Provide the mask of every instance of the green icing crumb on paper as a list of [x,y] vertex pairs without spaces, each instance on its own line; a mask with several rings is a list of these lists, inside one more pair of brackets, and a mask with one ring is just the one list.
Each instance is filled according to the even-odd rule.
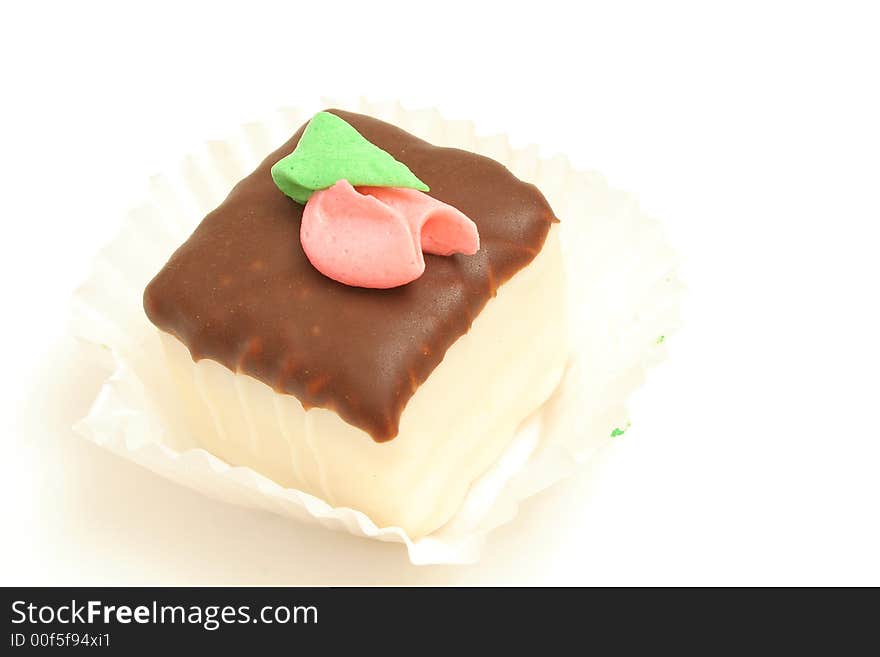
[[631,425],[631,423],[627,423],[627,425],[622,429],[618,428],[614,428],[610,435],[611,439],[617,437],[624,435]]
[[656,341],[656,344],[662,344],[665,340],[665,335],[662,335],[658,337]]
[[345,179],[353,186],[399,187],[428,191],[428,187],[411,172],[407,166],[367,140],[350,124],[336,115],[326,112],[319,112],[308,123],[294,151],[274,164],[271,170],[272,179],[282,192],[299,203],[305,204],[314,191],[328,188],[340,180]]

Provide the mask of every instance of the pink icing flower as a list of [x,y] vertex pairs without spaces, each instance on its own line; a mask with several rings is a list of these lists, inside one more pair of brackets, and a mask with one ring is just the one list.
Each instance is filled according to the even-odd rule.
[[364,187],[356,189],[346,180],[340,180],[330,188],[313,193],[303,211],[300,237],[304,251],[310,261],[322,274],[347,285],[370,288],[390,288],[406,284],[421,276],[425,269],[423,252],[446,256],[456,253],[471,255],[479,250],[479,237],[476,225],[460,211],[417,190],[400,188]]

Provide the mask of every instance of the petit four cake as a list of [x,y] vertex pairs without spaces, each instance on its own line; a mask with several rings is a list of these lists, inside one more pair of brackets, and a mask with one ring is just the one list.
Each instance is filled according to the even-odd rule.
[[523,421],[546,401],[561,380],[569,351],[566,332],[565,279],[557,219],[541,192],[491,159],[462,150],[437,147],[378,119],[334,109],[320,112],[238,184],[170,258],[144,291],[144,311],[158,329],[168,363],[169,381],[181,399],[192,436],[200,446],[232,465],[249,467],[283,485],[367,514],[378,526],[400,526],[414,539],[432,533],[455,515],[472,483],[498,459]]

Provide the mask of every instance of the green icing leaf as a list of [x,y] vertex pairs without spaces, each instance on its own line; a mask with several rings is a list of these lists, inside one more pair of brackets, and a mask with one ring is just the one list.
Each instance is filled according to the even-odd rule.
[[306,127],[295,150],[274,164],[271,170],[272,178],[280,190],[297,202],[304,204],[314,191],[328,188],[340,180],[345,179],[354,186],[400,187],[429,191],[428,187],[411,172],[408,167],[364,138],[355,128],[338,116],[327,112],[320,112],[314,116]]

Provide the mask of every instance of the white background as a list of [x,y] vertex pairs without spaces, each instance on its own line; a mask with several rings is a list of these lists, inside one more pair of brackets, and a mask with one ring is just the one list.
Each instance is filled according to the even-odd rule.
[[[868,3],[573,3],[434,3],[430,11],[415,2],[286,2],[272,5],[250,1],[228,10],[218,1],[182,9],[182,3],[4,3],[0,20],[0,141],[2,404],[0,584],[251,583],[880,584],[880,422],[880,323],[878,319],[880,228],[879,21]],[[547,154],[564,151],[579,168],[600,170],[613,186],[637,193],[646,212],[661,218],[681,257],[686,293],[683,329],[669,340],[669,356],[632,400],[633,427],[597,463],[525,504],[516,520],[493,534],[478,566],[411,567],[401,546],[352,538],[204,499],[88,444],[70,431],[97,391],[103,370],[67,336],[68,298],[96,250],[111,237],[125,211],[144,195],[148,176],[175,162],[194,146],[283,105],[305,105],[321,95],[358,96],[400,100],[410,108],[437,106],[446,117],[474,119],[481,133],[508,132],[516,144],[539,142]]]

